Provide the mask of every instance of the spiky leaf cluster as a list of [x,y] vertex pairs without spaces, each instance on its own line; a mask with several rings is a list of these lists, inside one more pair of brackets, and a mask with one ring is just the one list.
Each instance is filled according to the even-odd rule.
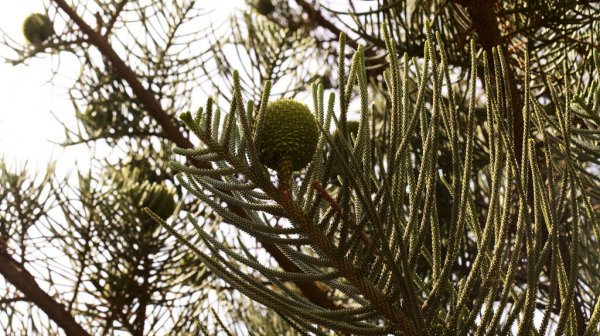
[[[347,124],[347,132],[345,133],[341,128],[337,128],[332,135],[334,145],[343,148],[347,147],[342,144],[346,141],[352,148],[358,133],[359,127],[359,121],[348,121]],[[337,155],[335,151],[332,151],[332,162],[331,175],[334,179],[340,174],[342,169],[341,167],[344,155],[345,154]]]
[[[545,333],[552,318],[560,332],[574,333],[578,326],[573,291],[585,276],[579,273],[577,260],[583,225],[589,225],[592,241],[597,241],[597,223],[581,171],[576,169],[576,132],[569,131],[573,103],[580,112],[589,109],[577,98],[572,102],[567,91],[557,92],[555,131],[543,122],[546,117],[536,101],[527,102],[522,112],[523,137],[514,139],[511,101],[505,57],[501,50],[494,50],[491,69],[484,52],[482,64],[486,102],[484,115],[477,114],[477,70],[479,62],[473,42],[471,46],[466,115],[459,115],[452,90],[442,90],[451,85],[447,55],[441,45],[437,52],[430,37],[423,52],[425,56],[413,81],[408,80],[411,62],[397,56],[396,44],[384,28],[391,65],[385,76],[390,103],[384,129],[394,130],[388,142],[377,144],[370,125],[375,122],[369,101],[363,48],[358,49],[348,75],[339,74],[346,90],[340,92],[340,124],[347,119],[350,88],[356,84],[360,94],[360,122],[355,145],[337,143],[327,132],[333,113],[333,96],[324,109],[323,89],[314,87],[314,104],[322,133],[315,157],[307,172],[289,186],[281,174],[277,176],[278,189],[265,177],[249,134],[253,103],[244,104],[239,86],[235,86],[232,110],[222,121],[219,113],[213,115],[211,104],[194,116],[185,113],[182,118],[204,145],[196,150],[176,149],[177,153],[199,160],[213,162],[219,169],[205,170],[174,163],[173,168],[180,171],[179,182],[219,213],[225,221],[262,241],[277,246],[303,270],[299,274],[266,267],[254,255],[235,251],[196,227],[202,238],[203,248],[180,237],[216,274],[248,296],[285,316],[300,327],[317,333],[328,330],[360,334],[498,334],[517,328],[520,334]],[[332,303],[346,309],[339,312],[308,301],[283,284],[287,281],[318,281],[337,294]],[[342,186],[329,189],[323,158],[324,142],[349,158],[342,161]],[[536,303],[546,303],[545,318],[540,326],[533,324]],[[552,155],[560,155],[566,171],[559,175],[551,172]],[[251,268],[274,287],[265,286],[238,268]],[[526,54],[525,95],[531,97],[529,62]],[[559,212],[573,211],[568,224],[559,220]],[[564,303],[558,315],[551,309],[554,298]],[[449,208],[439,208],[438,195],[450,199]],[[480,142],[490,149],[486,156],[474,151]],[[258,109],[264,109],[270,86],[268,82]],[[590,333],[597,327],[597,317],[583,327]],[[419,82],[416,95],[409,95],[407,88],[413,82]],[[598,315],[598,304],[582,307]],[[570,240],[559,238],[558,233],[567,229]],[[520,142],[524,151],[517,157],[514,147]],[[473,170],[489,171],[489,181]],[[244,210],[240,211],[220,205],[224,202]],[[279,218],[278,225],[272,227],[270,218]],[[486,161],[474,165],[475,158]],[[561,186],[558,190],[544,185]],[[552,149],[539,153],[538,148]]]
[[[598,6],[587,1],[351,1],[348,8],[335,1],[273,0],[276,9],[266,15],[242,14],[230,24],[200,32],[204,3],[184,0],[173,2],[89,2],[70,6],[63,1],[51,1],[49,11],[61,26],[61,35],[44,45],[52,57],[70,52],[81,60],[82,72],[71,92],[83,130],[71,130],[68,143],[88,142],[95,148],[106,138],[114,154],[135,151],[141,156],[129,162],[95,160],[93,165],[110,166],[109,174],[82,173],[77,184],[53,178],[55,203],[37,197],[44,186],[7,174],[0,179],[13,183],[1,192],[8,196],[0,205],[1,228],[11,262],[0,263],[0,273],[11,265],[32,275],[60,303],[92,334],[129,333],[304,335],[308,334],[503,335],[594,335],[599,332],[598,221],[598,58],[591,55],[598,29]],[[320,131],[315,154],[307,168],[296,174],[268,171],[261,162],[252,126],[269,101],[281,95],[299,97],[317,77],[325,86],[313,87],[312,105]],[[166,183],[171,171],[161,164],[172,142],[182,147],[173,168],[181,172],[177,180],[193,195],[177,194],[186,218],[153,216],[171,231],[170,235],[148,219],[154,212],[140,213],[140,193]],[[10,334],[62,332],[13,285],[1,282],[0,329]],[[173,116],[193,107],[200,92],[222,95],[195,114],[184,114],[185,129]],[[356,135],[338,143],[329,131],[348,128],[348,119],[360,118]],[[123,184],[106,177],[123,173],[130,164],[145,172]],[[18,46],[19,62],[29,60],[42,49]],[[353,38],[334,41],[341,31],[349,32]],[[338,101],[323,92],[334,87]],[[50,216],[45,207],[63,210]],[[329,175],[336,162],[336,180]]]

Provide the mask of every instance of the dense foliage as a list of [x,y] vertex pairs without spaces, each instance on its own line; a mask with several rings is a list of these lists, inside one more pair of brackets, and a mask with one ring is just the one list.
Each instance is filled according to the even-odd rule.
[[600,228],[599,221],[600,61],[598,41],[600,8],[595,2],[555,1],[430,0],[322,2],[271,0],[250,1],[223,25],[207,25],[211,13],[193,1],[92,1],[73,4],[51,0],[43,17],[53,32],[22,46],[5,37],[4,49],[14,51],[13,63],[35,62],[35,56],[76,54],[82,70],[69,91],[79,128],[66,130],[65,146],[111,146],[111,158],[98,158],[91,168],[64,182],[55,176],[52,164],[43,176],[32,176],[0,165],[0,328],[8,334],[131,335],[193,334],[208,335],[597,335],[600,331]]

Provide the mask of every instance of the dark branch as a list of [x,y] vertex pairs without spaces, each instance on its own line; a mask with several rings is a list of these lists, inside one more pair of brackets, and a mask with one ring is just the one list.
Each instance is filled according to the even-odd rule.
[[65,334],[72,336],[90,336],[75,320],[72,314],[68,312],[62,304],[57,302],[49,295],[39,287],[33,276],[20,264],[4,251],[0,251],[0,274],[9,282],[27,297],[27,300],[37,305],[52,320],[60,327],[64,330]]

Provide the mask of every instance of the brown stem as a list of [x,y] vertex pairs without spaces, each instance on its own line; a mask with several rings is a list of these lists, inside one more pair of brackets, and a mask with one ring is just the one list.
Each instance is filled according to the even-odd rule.
[[[357,229],[358,225],[354,219],[350,217],[350,215],[344,212],[340,204],[334,199],[329,194],[319,181],[313,181],[312,186],[327,203],[329,203],[332,209],[338,213],[343,218],[345,222],[349,223],[353,229]],[[370,238],[363,233],[361,233],[359,238],[365,245],[367,247],[371,246],[372,242]],[[379,254],[377,250],[372,251],[373,256],[378,256]]]
[[26,297],[12,297],[14,298],[10,298],[0,299],[0,305],[8,304],[16,302],[32,302]]
[[90,336],[75,320],[73,316],[65,308],[62,304],[56,301],[43,290],[39,286],[32,275],[21,265],[15,260],[5,251],[0,251],[0,274],[9,282],[27,297],[27,300],[32,302],[38,306],[44,313],[60,327],[64,330],[65,334],[71,336]]
[[117,7],[106,26],[106,30],[104,34],[104,36],[109,36],[115,24],[117,19],[120,15],[128,1],[129,0],[122,0]]
[[[174,123],[172,117],[167,114],[151,92],[144,87],[133,70],[124,62],[112,47],[107,38],[96,31],[90,26],[63,0],[53,0],[53,2],[77,24],[83,33],[87,35],[89,43],[95,46],[114,67],[119,75],[128,83],[139,102],[143,105],[148,113],[163,129],[165,138],[171,141],[179,147],[186,148],[192,148],[193,144],[182,134]],[[327,292],[315,282],[299,281],[295,283],[309,301],[327,309],[337,309],[336,305],[327,298]],[[279,249],[276,245],[266,241],[258,240],[265,249],[278,263],[283,270],[295,273],[303,271]],[[230,203],[229,210],[243,217],[248,217],[244,210]],[[212,168],[208,162],[193,162],[197,167],[207,169]]]

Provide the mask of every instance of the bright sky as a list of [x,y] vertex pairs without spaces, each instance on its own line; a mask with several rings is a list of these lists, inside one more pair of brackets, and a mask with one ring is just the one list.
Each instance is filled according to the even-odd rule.
[[[87,166],[89,161],[88,149],[84,145],[65,149],[58,144],[65,140],[64,130],[53,114],[61,121],[75,126],[75,119],[72,106],[67,95],[67,90],[80,66],[73,62],[73,58],[44,55],[28,61],[25,65],[14,66],[3,61],[5,57],[15,57],[9,50],[0,46],[0,98],[2,102],[0,110],[0,158],[4,158],[10,167],[22,167],[26,162],[30,171],[44,171],[48,163],[53,160],[57,161],[57,170],[66,173],[73,168],[76,162],[83,167]],[[0,7],[0,29],[17,42],[24,44],[25,40],[22,34],[22,22],[31,12],[44,12],[43,2],[38,0],[22,0],[17,2],[4,2]],[[225,20],[231,11],[242,6],[245,0],[227,0],[225,1],[209,1],[206,5],[218,7],[211,16],[217,23]],[[57,69],[60,60],[59,76],[52,77],[52,71]],[[55,30],[61,28],[55,25]]]
[[[48,57],[43,57],[30,62],[26,65],[13,66],[0,60],[0,88],[2,104],[0,111],[0,156],[5,158],[10,166],[22,166],[27,160],[29,168],[37,168],[42,170],[49,160],[64,157],[61,148],[48,141],[60,142],[63,138],[62,130],[58,122],[51,116],[51,111],[62,117],[72,118],[72,109],[69,102],[66,98],[64,89],[55,88],[47,82],[51,78],[52,58]],[[26,43],[21,31],[22,20],[30,13],[44,10],[40,1],[27,0],[19,2],[19,6],[4,4],[0,11],[0,28],[18,43]],[[1,49],[0,56],[9,57],[15,54],[7,54],[7,50]],[[63,153],[71,155],[70,162],[74,160],[73,153]]]

